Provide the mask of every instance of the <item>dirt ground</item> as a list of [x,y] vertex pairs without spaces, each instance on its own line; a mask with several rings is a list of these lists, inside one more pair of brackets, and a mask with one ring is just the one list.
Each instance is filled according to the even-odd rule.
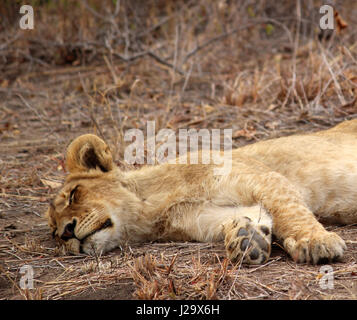
[[[331,265],[333,288],[324,287],[325,275],[319,266],[295,263],[275,241],[269,262],[259,266],[234,265],[226,259],[223,244],[191,243],[148,243],[140,245],[126,245],[100,257],[66,255],[53,240],[43,214],[65,178],[64,152],[69,142],[82,133],[96,133],[108,142],[116,158],[116,163],[125,170],[132,167],[122,161],[125,147],[123,133],[132,127],[145,130],[147,121],[155,121],[156,129],[167,128],[177,131],[181,128],[233,129],[233,147],[273,137],[328,128],[345,119],[357,118],[357,32],[357,12],[352,0],[337,8],[343,22],[337,22],[332,38],[319,40],[318,34],[308,34],[307,27],[297,18],[312,10],[299,2],[289,1],[279,7],[269,7],[261,0],[254,7],[246,0],[237,5],[228,1],[218,1],[214,4],[203,1],[149,1],[141,7],[135,1],[109,2],[101,7],[94,1],[61,1],[57,8],[51,0],[36,8],[40,14],[34,30],[20,30],[16,21],[18,8],[5,7],[8,26],[0,26],[0,215],[0,299],[283,299],[357,299],[357,225],[327,226],[328,230],[336,232],[346,241],[347,249],[342,261]],[[33,269],[33,289],[21,289],[22,269],[26,265]],[[48,27],[55,22],[57,34]],[[73,10],[67,10],[68,3],[73,4]]]

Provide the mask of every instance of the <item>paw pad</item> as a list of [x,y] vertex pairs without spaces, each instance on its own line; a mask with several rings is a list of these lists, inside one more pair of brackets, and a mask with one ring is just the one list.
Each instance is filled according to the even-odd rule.
[[226,230],[225,245],[226,243],[227,253],[232,262],[239,262],[242,258],[244,263],[253,264],[257,264],[264,263],[270,255],[271,245],[271,229],[267,226],[264,225],[256,226],[252,224],[251,219],[245,217],[238,220],[234,220],[230,226]]

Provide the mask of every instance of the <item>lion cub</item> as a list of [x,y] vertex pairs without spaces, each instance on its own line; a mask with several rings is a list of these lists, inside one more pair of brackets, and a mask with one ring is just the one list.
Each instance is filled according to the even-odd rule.
[[224,241],[228,257],[234,262],[257,264],[266,262],[270,254],[273,233],[295,261],[300,262],[323,263],[341,258],[346,247],[344,242],[336,233],[326,231],[319,221],[339,223],[357,223],[357,120],[343,122],[332,129],[304,135],[297,135],[264,141],[233,150],[231,170],[223,175],[213,175],[215,164],[160,164],[125,172],[114,165],[109,147],[97,136],[89,134],[78,137],[68,146],[66,162],[69,173],[63,187],[51,204],[47,212],[48,221],[54,237],[73,253],[101,253],[112,249],[127,241],[199,241],[203,242]]

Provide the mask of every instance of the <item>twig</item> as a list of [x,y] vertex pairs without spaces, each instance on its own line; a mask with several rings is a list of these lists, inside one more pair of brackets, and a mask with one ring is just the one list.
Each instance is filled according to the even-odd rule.
[[[87,10],[91,13],[96,17],[110,23],[112,23],[112,19],[105,16],[104,16],[96,11],[91,7],[88,4],[86,0],[81,0],[81,2]],[[118,11],[119,13],[119,8]]]
[[113,52],[112,54],[117,57],[126,62],[134,61],[135,60],[141,58],[145,56],[148,56],[152,58],[156,61],[163,65],[164,65],[172,69],[176,72],[181,75],[182,75],[186,74],[181,70],[176,67],[175,66],[164,59],[160,57],[151,51],[149,50],[147,51],[142,52],[132,55],[134,56],[128,57],[126,57],[118,53]]
[[0,269],[1,273],[5,275],[10,281],[11,282],[12,282],[15,287],[21,292],[21,290],[19,286],[17,284],[12,278],[13,277],[10,277],[4,268],[0,265]]
[[90,117],[94,125],[98,131],[102,139],[105,141],[105,138],[102,131],[99,126],[94,116],[93,107],[93,99],[89,94],[86,88],[84,83],[80,72],[78,73],[80,81],[80,82],[84,92],[85,92],[87,96],[90,100],[91,101],[89,113],[90,115]]
[[207,47],[215,42],[222,40],[244,29],[246,29],[250,27],[255,26],[259,23],[263,23],[270,22],[276,24],[280,26],[287,32],[289,39],[290,43],[292,40],[291,34],[287,27],[278,21],[274,19],[268,18],[264,18],[262,19],[255,19],[245,25],[235,28],[229,31],[224,32],[219,35],[208,40],[202,44],[197,46],[197,47],[189,52],[184,58],[182,64],[183,64],[198,52]]
[[112,54],[117,57],[124,61],[125,62],[130,62],[140,58],[147,55],[149,53],[146,51],[142,52],[140,52],[131,56],[132,57],[125,57],[122,55],[118,53],[114,52]]
[[21,37],[22,37],[23,33],[19,33],[21,32],[18,33],[12,38],[0,46],[0,51],[4,49],[11,44],[17,40]]
[[330,72],[332,78],[335,85],[335,90],[339,98],[341,105],[345,105],[346,103],[346,101],[342,93],[341,87],[337,80],[335,75],[330,65],[327,60],[327,59],[325,54],[322,49],[321,53],[323,60],[323,61],[327,67],[329,72]]
[[253,269],[251,269],[248,271],[246,272],[248,273],[252,273],[271,264],[277,261],[278,261],[283,257],[277,257],[277,258],[272,260],[268,262]]
[[292,75],[292,81],[287,93],[284,101],[282,104],[281,108],[284,109],[290,97],[292,90],[294,93],[296,97],[297,95],[295,86],[296,84],[296,68],[297,62],[296,60],[299,42],[299,36],[301,24],[301,7],[300,0],[296,1],[297,21],[297,25],[294,44],[294,49],[292,59],[292,64],[293,68]]
[[145,36],[150,33],[156,29],[160,27],[171,19],[173,18],[173,14],[172,16],[164,17],[163,19],[153,26],[137,35],[133,35],[135,36],[133,37],[137,39],[142,37]]
[[41,123],[47,127],[50,131],[50,132],[54,131],[52,130],[54,129],[47,124],[49,123],[44,120],[42,115],[26,101],[20,93],[16,94],[24,104],[25,106],[36,114]]
[[13,197],[21,199],[26,199],[35,200],[37,201],[44,197],[40,197],[28,196],[12,194],[0,193],[0,196],[7,197]]
[[114,16],[114,17],[118,16],[119,12],[120,12],[121,2],[120,0],[117,0],[115,5]]
[[226,32],[224,32],[221,34],[208,40],[202,44],[197,46],[196,48],[192,50],[185,56],[183,60],[183,64],[194,55],[201,50],[207,47],[213,43],[217,41],[223,40],[225,38],[236,33],[241,30],[245,28],[247,28],[253,25],[254,24],[248,24],[242,27],[236,28],[230,31]]
[[176,72],[181,75],[182,75],[186,74],[178,68],[173,65],[162,58],[158,56],[151,51],[148,51],[147,54],[155,60],[160,63],[172,69]]
[[35,95],[40,96],[46,98],[48,98],[48,96],[46,93],[39,91],[32,91],[16,88],[0,88],[0,93],[5,93],[13,95],[16,95],[23,94],[35,96]]

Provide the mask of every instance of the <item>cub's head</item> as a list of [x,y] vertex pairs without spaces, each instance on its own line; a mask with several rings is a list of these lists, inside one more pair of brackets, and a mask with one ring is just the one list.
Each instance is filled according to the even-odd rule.
[[59,242],[65,245],[66,251],[73,253],[99,254],[118,246],[120,241],[125,237],[125,226],[127,218],[130,214],[127,209],[137,210],[133,204],[133,196],[122,184],[122,172],[114,165],[111,153],[107,145],[95,135],[87,134],[77,138],[68,146],[66,157],[66,166],[70,173],[67,178],[63,187],[51,203],[46,213],[53,237]]

